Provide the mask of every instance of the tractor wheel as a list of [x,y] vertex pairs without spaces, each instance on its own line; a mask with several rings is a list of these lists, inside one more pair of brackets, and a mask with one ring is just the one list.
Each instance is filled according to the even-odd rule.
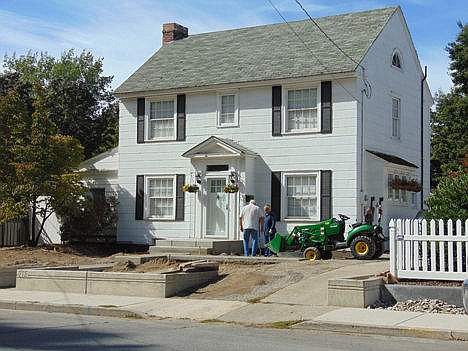
[[332,251],[326,250],[328,251],[321,251],[321,256],[323,260],[328,260],[332,258]]
[[373,257],[373,259],[377,259],[381,257],[383,253],[384,249],[384,245],[383,242],[377,242],[376,244],[376,248],[375,253]]
[[353,255],[355,259],[362,260],[369,260],[373,258],[375,254],[376,250],[376,245],[374,240],[367,236],[356,236],[351,242],[350,248]]
[[312,261],[320,260],[321,258],[321,253],[319,249],[315,247],[309,247],[304,251],[303,256],[304,258],[309,260]]

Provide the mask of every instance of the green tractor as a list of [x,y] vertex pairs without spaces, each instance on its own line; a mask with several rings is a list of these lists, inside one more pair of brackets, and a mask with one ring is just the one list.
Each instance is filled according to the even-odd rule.
[[308,225],[300,225],[295,227],[290,234],[284,234],[276,233],[275,237],[267,244],[268,248],[275,254],[287,251],[301,251],[304,258],[311,260],[328,259],[332,258],[332,251],[349,247],[353,256],[357,259],[366,260],[379,258],[383,252],[385,239],[381,225],[382,209],[381,203],[383,199],[379,198],[378,211],[378,222],[375,226],[372,222],[374,211],[372,198],[370,207],[366,210],[365,217],[365,223],[356,223],[352,225],[345,238],[346,221],[350,218],[346,215],[338,214],[339,219],[333,218],[314,224]]

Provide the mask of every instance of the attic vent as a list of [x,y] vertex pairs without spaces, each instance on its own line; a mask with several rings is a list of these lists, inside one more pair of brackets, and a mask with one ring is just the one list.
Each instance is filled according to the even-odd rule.
[[392,57],[392,66],[396,67],[401,69],[402,67],[402,62],[401,57],[398,51],[394,51]]

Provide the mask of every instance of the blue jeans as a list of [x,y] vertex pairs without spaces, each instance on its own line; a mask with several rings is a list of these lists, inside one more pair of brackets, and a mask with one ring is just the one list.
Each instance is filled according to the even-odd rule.
[[268,232],[266,233],[264,233],[264,238],[265,248],[264,255],[267,256],[271,256],[271,254],[270,250],[267,246],[267,244],[270,240],[270,236]]
[[258,234],[257,230],[253,229],[244,229],[243,233],[244,255],[245,256],[249,256],[249,243],[251,237],[252,239],[252,256],[255,256],[257,250],[258,242]]

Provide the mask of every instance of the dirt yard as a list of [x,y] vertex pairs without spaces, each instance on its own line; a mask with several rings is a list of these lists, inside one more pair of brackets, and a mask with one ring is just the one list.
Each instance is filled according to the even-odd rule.
[[[193,291],[189,291],[180,296],[187,298],[232,300],[255,302],[287,286],[298,282],[308,276],[325,272],[346,265],[346,260],[351,258],[351,254],[340,253],[332,260],[320,261],[312,263],[308,261],[286,261],[278,263],[267,264],[263,263],[247,264],[243,263],[221,263],[219,267],[219,280]],[[118,272],[165,272],[178,269],[180,262],[163,259],[156,259],[141,265],[136,266],[130,262],[117,263],[105,271]]]
[[0,267],[17,266],[56,266],[69,265],[84,264],[107,263],[111,261],[111,256],[106,252],[102,253],[91,250],[81,250],[75,249],[65,246],[48,246],[46,247],[26,247],[0,248]]

